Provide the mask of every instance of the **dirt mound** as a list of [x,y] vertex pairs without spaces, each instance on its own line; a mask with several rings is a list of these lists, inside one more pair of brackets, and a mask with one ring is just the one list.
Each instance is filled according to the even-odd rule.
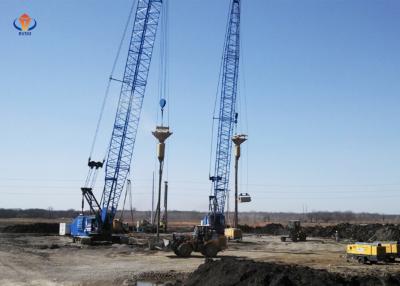
[[28,233],[47,234],[57,234],[59,231],[59,224],[55,223],[34,223],[32,224],[20,224],[7,226],[2,229],[3,234],[4,233]]
[[340,237],[342,238],[359,241],[387,240],[400,240],[400,226],[391,224],[369,224],[363,225],[343,223],[341,224],[323,227],[319,226],[305,227],[304,230],[308,236],[317,237],[324,237],[326,238],[334,236],[336,231],[338,231]]
[[272,224],[267,224],[263,227],[256,227],[256,232],[259,231],[263,231],[267,233],[269,233],[275,235],[280,235],[284,233],[284,229],[283,225],[274,223],[270,223]]
[[264,226],[259,226],[253,227],[246,225],[239,225],[239,227],[243,232],[248,233],[264,234],[273,235],[280,235],[284,234],[285,230],[283,225],[278,223],[269,223],[271,224],[267,224]]
[[389,286],[400,285],[400,274],[380,276],[345,276],[335,273],[331,273],[325,270],[319,270],[306,267],[291,265],[285,265],[263,262],[257,262],[244,260],[226,259],[210,261],[200,265],[198,269],[190,275],[184,284],[188,286],[207,285],[221,286],[234,285],[240,286],[244,285],[295,286],[323,285],[327,286],[334,285],[358,286],[381,285]]
[[[400,225],[388,224],[356,224],[342,223],[337,225],[325,226],[318,226],[320,225],[303,227],[303,229],[306,233],[308,237],[314,237],[331,238],[335,236],[336,231],[338,231],[340,238],[364,242],[381,240],[382,241],[389,241],[387,240],[395,241],[400,240]],[[286,234],[284,226],[280,224],[271,223],[261,227],[253,227],[246,225],[238,226],[246,233],[251,233],[273,235],[279,235]]]

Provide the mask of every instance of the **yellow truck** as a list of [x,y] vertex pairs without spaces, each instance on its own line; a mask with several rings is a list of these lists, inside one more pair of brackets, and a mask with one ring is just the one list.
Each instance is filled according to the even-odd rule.
[[386,256],[386,261],[390,262],[394,262],[396,258],[399,258],[400,256],[400,243],[396,241],[391,241],[393,242],[377,242],[380,243],[384,248],[385,246]]
[[386,254],[386,247],[381,245],[380,243],[369,243],[355,242],[357,243],[347,245],[346,254],[348,259],[354,259],[363,264],[368,263],[376,263],[380,261],[385,261],[387,257]]

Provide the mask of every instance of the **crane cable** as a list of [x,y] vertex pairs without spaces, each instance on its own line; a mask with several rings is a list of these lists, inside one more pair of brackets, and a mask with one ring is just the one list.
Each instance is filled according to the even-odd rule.
[[[241,69],[240,67],[241,72],[239,73],[241,81],[239,79],[239,87],[238,91],[239,99],[239,108],[240,114],[243,114],[243,120],[241,120],[239,125],[240,132],[244,132],[244,134],[248,135],[249,129],[248,113],[247,92],[246,76],[245,61],[244,59],[245,55],[243,41],[243,30],[240,31],[241,34],[239,42],[240,48],[240,56],[239,60]],[[245,192],[248,193],[249,191],[249,141],[247,141],[245,151],[246,154],[245,159],[245,172],[241,167],[240,172],[240,180],[241,182],[244,175],[245,177],[245,183],[244,181],[245,188]],[[243,17],[240,22],[243,23]]]
[[[211,129],[211,137],[209,163],[209,178],[211,178],[211,174],[212,164],[214,162],[212,159],[213,154],[214,134],[215,120],[219,118],[216,117],[216,109],[218,101],[218,96],[221,91],[222,93],[221,87],[222,79],[222,75],[223,65],[225,53],[225,48],[228,36],[229,22],[230,13],[228,10],[227,17],[228,21],[227,22],[225,30],[225,36],[223,44],[223,52],[221,57],[219,73],[218,78],[217,88],[215,96],[213,114]],[[211,184],[210,191],[211,196],[213,193],[213,184]]]
[[[158,89],[158,101],[160,102],[161,99],[165,99],[168,103],[169,99],[168,70],[168,51],[169,53],[168,44],[168,27],[169,23],[168,16],[168,1],[166,1],[162,8],[162,10],[160,25],[161,31],[159,57],[160,55],[159,62]],[[166,173],[165,176],[168,181],[168,149],[166,149],[166,159],[163,161],[166,161]],[[158,159],[154,157],[154,173],[157,173],[157,165]],[[166,116],[167,126],[169,126],[169,116],[170,112],[166,111]],[[159,109],[157,109],[156,116],[156,124],[158,124],[159,116]],[[154,215],[151,223],[155,224],[156,215]],[[162,165],[162,170],[164,170],[164,162]],[[160,203],[159,201],[155,210],[158,210],[158,204]],[[163,120],[163,118],[160,119]],[[160,123],[163,124],[163,122]]]
[[[124,40],[126,36],[129,24],[131,21],[136,1],[133,1],[131,7],[129,14],[128,19],[125,25],[121,39],[118,47],[116,56],[113,63],[109,78],[103,98],[100,111],[99,117],[97,122],[95,131],[90,150],[89,157],[89,161],[93,154],[99,131],[103,116],[106,104],[110,89],[111,83],[113,79],[114,72],[116,68]],[[92,169],[94,168],[90,167],[85,180],[85,187],[90,186],[93,190],[94,184],[95,186],[97,176],[98,168]],[[82,211],[83,213],[84,203],[83,192],[82,195]],[[104,163],[107,152],[106,150],[103,161]],[[108,150],[108,145],[107,148]]]
[[125,25],[123,32],[122,37],[119,44],[116,56],[113,63],[109,79],[106,88],[102,103],[100,112],[98,120],[96,126],[95,132],[91,146],[89,158],[91,158],[93,154],[96,142],[100,127],[104,112],[105,107],[107,100],[110,88],[111,82],[113,79],[113,75],[119,58],[123,43],[125,39],[129,24],[131,21],[135,5],[135,1],[133,1],[132,4],[129,14],[128,19]]
[[[169,86],[168,84],[169,80],[168,76],[169,74],[168,70],[169,66],[169,48],[168,44],[169,34],[169,1],[166,1],[163,6],[161,22],[160,52],[159,87],[159,100],[164,98],[168,103],[170,107],[171,105],[169,94]],[[167,148],[165,162],[166,166],[165,171],[165,180],[169,181],[168,180],[168,160],[169,148]],[[168,108],[166,111],[166,126],[169,126],[170,113]]]
[[122,207],[122,209],[120,214],[120,218],[121,222],[123,220],[123,216],[125,209],[126,200],[129,189],[130,189],[131,183],[130,179],[128,179],[127,182],[127,184],[125,188],[125,193],[123,202]]

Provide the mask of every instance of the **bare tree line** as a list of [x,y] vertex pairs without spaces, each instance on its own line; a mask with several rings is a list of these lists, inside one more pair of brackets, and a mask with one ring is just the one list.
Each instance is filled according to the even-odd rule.
[[[240,224],[261,225],[276,222],[284,223],[290,220],[298,219],[306,223],[336,223],[340,222],[357,223],[400,223],[400,216],[391,214],[367,213],[357,213],[350,211],[341,212],[337,211],[333,212],[323,211],[315,211],[307,213],[273,212],[242,212],[239,214]],[[47,209],[0,209],[0,218],[47,218],[58,219],[73,218],[79,215],[80,211],[72,209],[64,210],[55,210],[50,207]],[[205,212],[193,211],[182,211],[172,210],[167,213],[170,222],[189,222],[198,223],[206,214]],[[136,211],[135,209],[133,213],[135,221],[145,219],[149,220],[150,216],[150,211]],[[126,211],[123,214],[123,218],[128,221],[132,220],[130,212]],[[227,215],[229,225],[229,218],[233,218],[233,212]],[[121,211],[118,211],[116,217],[121,218]]]

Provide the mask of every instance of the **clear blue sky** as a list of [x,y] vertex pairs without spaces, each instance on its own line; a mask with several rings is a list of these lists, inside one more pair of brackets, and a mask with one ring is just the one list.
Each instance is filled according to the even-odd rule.
[[[249,134],[249,141],[245,142],[241,165],[241,189],[252,194],[254,202],[241,206],[241,210],[278,211],[301,211],[305,204],[309,210],[344,210],[399,213],[400,183],[400,80],[400,2],[395,0],[303,0],[242,0],[242,57],[240,70],[241,117],[243,130]],[[87,171],[86,163],[103,95],[131,2],[126,0],[113,1],[77,0],[60,1],[42,0],[0,0],[0,133],[0,207],[50,207],[63,209],[80,207],[80,188]],[[210,184],[208,180],[212,109],[217,85],[229,0],[169,0],[169,107],[170,125],[174,133],[168,141],[168,179],[170,183],[170,208],[186,210],[207,210]],[[155,127],[158,104],[158,46],[156,48],[133,159],[134,207],[143,210],[150,208],[151,177],[155,164],[155,141],[150,132]],[[100,138],[97,159],[101,159],[110,133],[118,91],[115,84],[112,89]],[[11,23],[25,11],[39,23],[31,36],[19,36]],[[121,74],[120,64],[115,75]],[[122,59],[127,54],[124,45]]]

